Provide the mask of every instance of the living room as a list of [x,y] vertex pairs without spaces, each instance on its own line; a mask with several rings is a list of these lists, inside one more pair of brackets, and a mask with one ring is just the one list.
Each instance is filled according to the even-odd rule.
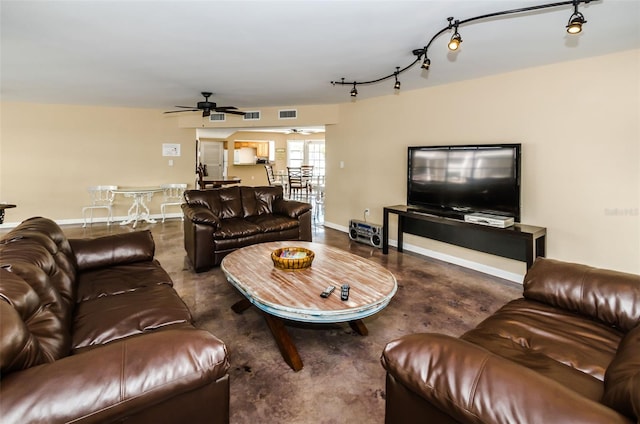
[[[522,184],[522,222],[547,228],[547,256],[631,272],[638,272],[640,252],[638,212],[638,114],[637,77],[638,49],[624,52],[539,67],[376,98],[328,106],[299,106],[298,126],[326,123],[326,181],[325,226],[346,230],[350,218],[362,219],[364,208],[371,209],[370,221],[381,223],[383,206],[406,203],[406,147],[412,145],[517,142],[523,143]],[[194,128],[179,126],[182,119],[168,118],[157,110],[2,102],[2,157],[1,200],[19,205],[8,212],[4,227],[38,214],[66,222],[80,219],[82,207],[88,202],[87,186],[97,184],[140,186],[193,181]],[[418,248],[479,263],[504,277],[523,275],[523,265],[408,237],[407,242]],[[161,145],[168,142],[182,144],[185,153],[169,166],[161,153]],[[267,126],[269,113],[275,114],[278,107],[262,108]],[[129,204],[122,202],[115,215],[123,215]]]
[[[418,88],[365,97],[368,86],[359,87],[360,97],[349,100],[349,87],[332,87],[327,80],[344,70],[342,63],[332,63],[322,90],[339,92],[342,100],[326,104],[252,104],[249,109],[259,109],[264,117],[258,126],[284,126],[276,114],[282,108],[298,110],[298,119],[286,122],[286,127],[325,126],[326,174],[325,226],[346,236],[349,219],[362,219],[364,209],[370,209],[369,221],[382,223],[384,206],[406,203],[407,146],[429,145],[522,143],[522,222],[547,228],[547,257],[635,274],[640,273],[640,78],[640,47],[636,20],[630,47],[551,63],[535,63],[502,72],[431,85],[428,79]],[[197,114],[164,115],[171,105],[128,107],[87,103],[39,102],[34,94],[31,100],[8,100],[10,90],[22,91],[2,83],[0,155],[0,201],[18,205],[7,211],[3,231],[32,216],[48,217],[63,225],[77,225],[88,199],[86,186],[97,184],[140,186],[186,181],[193,189],[196,128],[247,128],[240,117],[229,116],[226,123],[211,123]],[[405,236],[405,250],[466,267],[520,284],[526,271],[524,264],[410,235]],[[182,153],[169,165],[161,150],[163,143],[181,144]],[[592,2],[584,33],[598,21],[598,9],[611,2]],[[464,51],[449,61],[443,52],[438,61],[457,67],[474,67],[473,63],[464,62]],[[203,88],[190,83],[185,97],[196,99]],[[125,216],[129,203],[117,202],[114,216]],[[503,53],[494,45],[485,60],[497,60]],[[589,39],[585,37],[570,51],[589,49]],[[397,222],[393,219],[389,229],[392,246]],[[495,1],[486,11],[507,8]],[[465,37],[466,50],[472,50],[472,36]],[[571,10],[561,12],[563,27]],[[223,90],[225,82],[220,80],[212,90]],[[523,19],[544,20],[544,14]],[[151,210],[158,210],[158,198],[151,205]],[[434,56],[431,72],[438,67]],[[455,12],[442,5],[445,14]],[[393,46],[407,51],[412,46]],[[8,62],[3,52],[3,68]],[[176,245],[182,241],[174,233]],[[360,70],[352,64],[351,73]],[[88,100],[93,88],[87,87]],[[407,72],[422,73],[416,68]]]

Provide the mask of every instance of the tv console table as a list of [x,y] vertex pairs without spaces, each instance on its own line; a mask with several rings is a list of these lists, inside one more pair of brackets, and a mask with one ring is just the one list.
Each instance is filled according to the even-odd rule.
[[537,256],[545,257],[546,241],[546,228],[526,225],[517,223],[513,226],[505,228],[500,228],[465,222],[461,213],[456,217],[445,217],[416,210],[405,205],[383,207],[383,229],[382,254],[388,254],[389,226],[389,214],[398,214],[398,223],[397,248],[398,252],[403,252],[403,234],[406,233],[420,236],[515,260],[526,262],[528,270]]

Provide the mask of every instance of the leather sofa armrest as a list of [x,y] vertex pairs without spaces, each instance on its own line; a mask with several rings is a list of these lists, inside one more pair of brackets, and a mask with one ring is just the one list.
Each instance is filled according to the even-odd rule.
[[69,422],[88,418],[91,422],[114,422],[126,417],[133,411],[152,407],[173,397],[182,395],[224,377],[229,367],[225,345],[207,331],[195,329],[165,330],[116,342],[53,362],[3,376],[0,392],[0,407],[4,422]]
[[155,251],[155,243],[149,230],[135,232],[103,236],[102,237],[81,239],[69,239],[70,246],[75,256],[77,266],[79,271],[143,261],[149,261],[153,259]]
[[208,225],[213,226],[215,230],[219,228],[221,223],[220,218],[213,213],[210,209],[205,206],[200,205],[196,205],[182,204],[182,208],[185,218],[194,223]]
[[514,422],[524,424],[560,422],[604,423],[620,423],[631,424],[630,420],[604,405],[588,400],[562,385],[527,368],[492,353],[481,347],[463,340],[440,334],[412,334],[391,342],[385,347],[381,360],[386,371],[409,389],[440,410],[448,414],[460,423]]
[[303,214],[311,209],[311,204],[292,200],[278,199],[274,204],[273,209],[274,213],[278,214],[285,215],[291,218],[297,218]]

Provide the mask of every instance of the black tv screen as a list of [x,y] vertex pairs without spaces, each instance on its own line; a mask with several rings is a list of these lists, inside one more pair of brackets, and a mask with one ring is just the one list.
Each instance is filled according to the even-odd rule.
[[408,148],[407,205],[438,214],[450,215],[480,212],[512,217],[518,222],[520,221],[520,178],[521,144],[495,144],[489,145],[420,146]]

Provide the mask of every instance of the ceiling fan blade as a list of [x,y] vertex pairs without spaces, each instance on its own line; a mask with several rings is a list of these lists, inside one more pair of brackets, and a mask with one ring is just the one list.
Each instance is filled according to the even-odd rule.
[[183,112],[198,111],[198,109],[191,109],[187,110],[183,110],[171,111],[164,112],[165,114],[170,113],[178,113]]
[[216,106],[215,109],[219,111],[231,109],[238,109],[237,107],[231,106]]
[[173,107],[180,108],[193,109],[196,107],[192,106],[183,106],[177,105]]
[[227,114],[232,114],[245,116],[245,112],[233,110],[225,110],[221,111],[218,111]]

